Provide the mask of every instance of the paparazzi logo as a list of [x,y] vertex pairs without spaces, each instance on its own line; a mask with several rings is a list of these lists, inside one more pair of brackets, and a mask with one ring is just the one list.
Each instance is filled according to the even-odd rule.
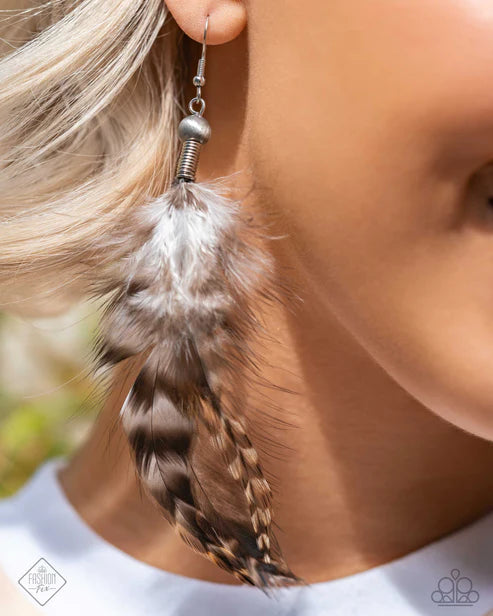
[[52,599],[63,587],[67,581],[42,557],[20,578],[18,582],[23,589],[27,592],[42,606]]
[[478,591],[474,589],[472,580],[466,576],[462,576],[458,569],[452,569],[449,576],[442,577],[438,582],[437,585],[431,596],[432,601],[439,606],[461,607],[468,606],[472,606],[477,603],[480,597]]

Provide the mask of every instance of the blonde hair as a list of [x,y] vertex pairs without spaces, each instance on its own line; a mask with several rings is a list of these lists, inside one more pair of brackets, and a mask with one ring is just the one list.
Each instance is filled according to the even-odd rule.
[[183,59],[181,34],[161,0],[46,0],[40,4],[33,1],[0,0],[0,35],[2,39],[0,72],[0,308],[27,314],[63,307],[83,295],[92,281],[97,280],[102,263],[112,257],[104,249],[105,241],[145,196],[159,194],[170,180],[175,160],[175,132],[182,103]]

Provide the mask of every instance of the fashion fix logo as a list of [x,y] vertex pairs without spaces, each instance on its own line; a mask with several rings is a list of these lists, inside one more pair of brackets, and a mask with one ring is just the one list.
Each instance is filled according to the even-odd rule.
[[20,578],[18,582],[23,589],[27,592],[43,607],[66,583],[66,580],[42,557]]

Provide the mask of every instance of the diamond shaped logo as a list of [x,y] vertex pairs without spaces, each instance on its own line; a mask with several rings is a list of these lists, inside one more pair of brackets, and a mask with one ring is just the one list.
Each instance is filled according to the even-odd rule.
[[23,589],[27,592],[43,607],[66,583],[66,580],[42,557],[20,578],[18,582]]

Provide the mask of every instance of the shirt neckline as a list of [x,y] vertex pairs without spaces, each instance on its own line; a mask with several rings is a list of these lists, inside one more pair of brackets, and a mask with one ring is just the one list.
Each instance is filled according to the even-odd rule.
[[[68,499],[58,478],[58,472],[67,462],[65,458],[54,458],[43,463],[14,498],[22,499],[39,491],[43,491],[43,499],[50,503],[50,509],[64,520],[64,525],[70,529],[69,536],[102,553],[110,560],[126,567],[131,575],[133,571],[146,578],[151,584],[176,584],[194,586],[205,590],[232,593],[257,593],[258,589],[245,585],[238,585],[207,581],[170,572],[139,560],[115,546],[94,531],[80,515]],[[460,539],[467,539],[467,536],[481,535],[482,526],[493,522],[493,510],[474,521],[409,553],[380,565],[343,577],[307,584],[308,588],[323,590],[366,581],[376,575],[389,574],[392,578],[392,572],[403,567],[413,570],[423,559],[441,549],[445,550]],[[278,589],[282,593],[294,593],[307,586],[301,585]],[[65,549],[70,549],[70,545],[65,545]]]

